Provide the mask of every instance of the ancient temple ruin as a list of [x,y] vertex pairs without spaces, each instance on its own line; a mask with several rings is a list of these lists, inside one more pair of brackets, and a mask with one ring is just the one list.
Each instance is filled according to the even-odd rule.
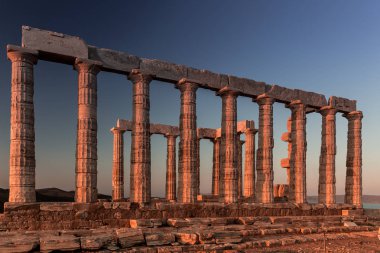
[[[72,65],[78,73],[78,109],[76,159],[76,178],[75,201],[81,203],[97,202],[97,75],[101,70],[127,76],[133,85],[133,116],[131,121],[120,121],[112,130],[114,134],[113,199],[123,198],[124,181],[123,168],[123,132],[132,131],[130,189],[130,202],[147,203],[151,202],[151,158],[150,135],[156,133],[166,135],[168,142],[166,188],[166,198],[177,203],[195,203],[199,194],[199,138],[205,138],[214,141],[212,193],[222,203],[236,203],[244,196],[247,203],[273,203],[273,103],[282,103],[292,112],[288,124],[289,132],[284,135],[283,140],[289,142],[289,155],[281,164],[288,170],[289,202],[299,204],[306,203],[306,113],[319,113],[322,118],[322,140],[319,171],[319,203],[327,205],[335,204],[335,181],[336,129],[335,120],[338,113],[348,120],[345,203],[357,207],[362,207],[362,167],[361,128],[362,112],[357,110],[356,101],[333,96],[327,100],[324,95],[265,83],[229,75],[220,74],[157,60],[141,58],[124,53],[88,45],[81,38],[24,26],[22,30],[22,46],[8,45],[7,50],[8,59],[12,62],[10,172],[9,184],[10,190],[9,203],[32,203],[36,201],[35,188],[35,146],[33,89],[34,85],[33,70],[38,60],[43,60]],[[150,103],[149,84],[153,79],[174,84],[180,91],[181,108],[179,118],[178,127],[165,126],[159,127],[151,123],[149,117],[149,107]],[[209,89],[222,99],[222,114],[220,130],[197,128],[196,105],[196,97],[197,89]],[[242,190],[241,159],[241,144],[239,140],[239,124],[237,120],[237,98],[240,96],[252,98],[252,102],[259,105],[257,131],[247,120],[244,132],[246,134],[245,185]],[[179,149],[178,174],[176,170],[175,151],[175,139],[179,137]],[[255,135],[258,131],[258,147],[255,151]],[[176,187],[176,175],[179,181]]]

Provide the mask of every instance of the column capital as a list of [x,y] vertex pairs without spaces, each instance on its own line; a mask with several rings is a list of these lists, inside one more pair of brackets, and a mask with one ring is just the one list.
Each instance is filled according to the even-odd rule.
[[127,131],[126,130],[116,127],[114,127],[110,129],[111,132],[115,134],[118,133],[125,134],[123,133]]
[[101,69],[102,64],[101,62],[87,59],[80,58],[76,58],[75,62],[74,67],[78,72],[90,73],[95,75],[99,73]]
[[296,109],[302,107],[306,108],[306,105],[300,100],[293,100],[288,104],[287,103],[286,107],[292,109]]
[[143,73],[140,69],[132,69],[130,73],[128,75],[128,79],[134,83],[142,82],[146,83],[150,83],[153,79],[153,76],[148,74]]
[[190,90],[194,92],[198,89],[198,84],[195,82],[186,78],[182,78],[177,82],[176,87],[178,89],[182,92],[184,91],[188,91]]
[[167,138],[172,138],[176,139],[179,135],[180,134],[166,133],[163,135]]
[[258,131],[258,129],[252,128],[247,128],[244,130],[244,134],[245,134],[248,135],[246,134],[251,134],[255,135]]
[[230,96],[237,97],[240,93],[240,92],[231,88],[227,86],[226,86],[222,88],[218,91],[216,93],[217,96]]
[[26,61],[32,64],[37,64],[38,58],[38,52],[39,51],[30,49],[12,45],[7,45],[7,58],[12,62],[22,61]]
[[335,115],[338,111],[337,109],[332,106],[324,106],[320,108],[319,113],[324,116],[331,115]]
[[351,111],[353,112],[343,114],[342,116],[346,118],[348,118],[346,119],[350,121],[353,120],[359,120],[360,118],[360,121],[363,117],[363,115],[362,111]]
[[275,99],[266,94],[262,94],[258,96],[252,100],[260,105],[272,105],[275,101]]

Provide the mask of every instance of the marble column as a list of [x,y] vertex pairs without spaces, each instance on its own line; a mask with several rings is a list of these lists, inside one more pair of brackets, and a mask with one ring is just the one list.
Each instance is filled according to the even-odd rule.
[[128,79],[132,81],[133,85],[132,123],[131,144],[131,159],[130,182],[130,201],[138,203],[148,203],[151,199],[151,156],[150,133],[150,99],[149,95],[150,83],[153,77],[141,73],[139,70],[135,69],[129,74]]
[[126,130],[120,130],[122,129],[116,127],[111,129],[111,133],[112,132],[114,136],[113,145],[113,158],[112,181],[112,199],[115,200],[123,199],[124,197],[124,144],[123,135],[125,131]]
[[290,163],[292,146],[291,141],[291,127],[292,123],[291,118],[290,116],[287,121],[287,128],[288,132],[284,132],[281,137],[281,140],[288,143],[288,154],[287,158],[285,158],[281,159],[281,167],[286,169],[287,175],[287,184],[289,187],[290,183]]
[[78,72],[78,112],[76,156],[76,183],[75,202],[88,203],[97,201],[97,119],[97,75],[100,70],[100,62],[84,59],[76,59],[75,64],[75,68]]
[[177,136],[175,135],[166,135],[167,141],[167,153],[166,168],[167,166],[166,175],[166,189],[165,193],[166,199],[170,201],[175,201],[176,199],[176,140]]
[[346,174],[345,197],[345,203],[352,204],[362,209],[362,140],[361,135],[362,121],[363,115],[361,111],[354,111],[343,115],[348,121],[347,153],[346,162],[346,168],[347,166]]
[[330,106],[326,106],[321,108],[320,113],[322,116],[322,132],[321,149],[319,165],[319,176],[318,199],[319,203],[330,204],[336,204],[336,189],[335,182],[336,184],[335,167],[336,145],[336,116],[337,110]]
[[237,131],[237,97],[238,93],[227,88],[223,88],[218,93],[222,98],[222,111],[221,134],[221,147],[220,145],[221,165],[219,187],[219,201],[226,203],[233,203],[238,201],[238,154]]
[[290,164],[291,162],[290,173],[290,201],[297,203],[307,203],[306,196],[306,149],[307,145],[306,140],[306,106],[299,100],[295,100],[290,103],[289,107],[291,110],[292,123],[291,132],[291,142],[292,146]]
[[244,197],[248,197],[252,199],[252,201],[255,197],[255,135],[257,131],[256,129],[246,129],[245,134],[245,156],[244,177]]
[[259,106],[259,123],[258,142],[258,146],[256,164],[257,177],[256,186],[256,202],[261,203],[273,203],[273,148],[274,144],[273,135],[273,107],[274,99],[264,94],[257,97],[256,101]]
[[245,142],[246,141],[240,140],[240,136],[238,134],[237,146],[238,144],[238,198],[244,197],[243,196],[243,170],[242,157],[242,153],[243,145]]
[[201,139],[199,138],[197,138],[197,147],[196,151],[197,157],[197,162],[196,179],[196,195],[197,197],[200,193],[200,143]]
[[178,178],[178,196],[177,201],[181,203],[192,203],[196,201],[197,197],[197,133],[196,100],[196,91],[198,87],[195,83],[188,82],[185,78],[179,81],[177,86],[181,93],[180,130]]
[[211,140],[213,143],[213,159],[212,178],[212,195],[216,196],[219,195],[219,184],[220,164],[220,138],[218,137],[216,138]]
[[11,92],[11,105],[10,128],[10,146],[9,179],[9,202],[13,202],[28,203],[36,201],[35,186],[35,140],[34,117],[34,104],[33,100],[34,90],[34,79],[33,68],[38,59],[38,53],[37,51],[11,46],[7,46],[7,54],[8,58],[12,63]]

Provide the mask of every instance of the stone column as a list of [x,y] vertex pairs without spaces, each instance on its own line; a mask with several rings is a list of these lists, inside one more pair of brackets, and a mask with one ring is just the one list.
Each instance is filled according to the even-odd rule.
[[83,203],[95,202],[97,199],[97,75],[100,70],[100,63],[95,61],[84,59],[76,59],[75,63],[75,67],[78,72],[78,112],[77,135],[76,162],[76,184],[75,201]]
[[286,169],[287,173],[287,185],[290,185],[290,163],[292,146],[291,141],[291,127],[292,123],[291,118],[290,116],[287,121],[287,128],[288,132],[283,133],[281,137],[281,140],[288,143],[288,154],[287,158],[285,158],[281,159],[281,167]]
[[166,135],[167,141],[167,159],[166,164],[167,168],[166,173],[166,193],[165,195],[167,200],[171,201],[175,201],[176,199],[176,140],[177,136],[175,135],[168,135],[170,134]]
[[238,196],[239,198],[243,197],[243,174],[242,157],[242,147],[245,142],[246,141],[240,140],[240,136],[238,134],[238,141],[237,139],[238,147]]
[[199,138],[197,138],[197,147],[196,152],[197,158],[197,162],[196,179],[196,195],[197,197],[200,193],[200,143],[201,139]]
[[348,121],[348,128],[347,151],[346,165],[347,167],[346,175],[345,198],[345,203],[350,204],[356,205],[358,208],[362,208],[362,140],[361,135],[362,121],[363,115],[361,111],[354,111],[343,115]]
[[211,140],[213,143],[213,160],[212,179],[212,195],[216,196],[219,195],[219,189],[220,161],[220,137],[218,137],[216,138]]
[[336,189],[335,182],[336,184],[335,169],[336,143],[336,123],[335,116],[338,111],[330,106],[326,106],[321,108],[320,112],[322,116],[322,132],[321,149],[319,169],[319,176],[318,199],[319,203],[330,204],[335,204],[336,193]]
[[112,181],[112,199],[115,200],[123,199],[124,197],[124,144],[123,135],[125,131],[116,127],[111,129],[111,131],[114,135],[113,148],[113,158]]
[[244,178],[244,197],[249,197],[253,200],[255,197],[255,135],[257,131],[256,129],[246,129],[245,134],[245,157]]
[[36,201],[35,186],[35,141],[34,118],[34,104],[33,100],[34,90],[34,82],[33,67],[37,62],[38,51],[36,51],[12,46],[7,46],[8,58],[12,63],[11,94],[10,140],[9,187],[9,202],[14,202],[27,203]]
[[183,203],[192,203],[196,201],[197,197],[197,185],[196,181],[197,177],[197,137],[196,96],[197,84],[189,82],[185,79],[181,79],[178,84],[178,87],[181,93],[180,129],[179,155],[178,180],[178,202]]
[[148,75],[143,74],[138,70],[135,69],[129,74],[128,79],[132,81],[133,85],[132,123],[131,144],[131,159],[130,182],[130,201],[138,203],[146,203],[150,202],[151,196],[151,157],[150,134],[150,114],[149,116],[150,107],[149,88],[152,77]]
[[273,107],[274,99],[264,94],[257,97],[256,101],[259,106],[259,123],[258,146],[256,164],[257,176],[256,189],[256,201],[259,203],[273,203],[273,148],[274,144],[273,135]]
[[219,202],[232,203],[237,202],[238,198],[238,154],[237,131],[237,97],[238,93],[227,88],[224,88],[219,91],[219,94],[222,98],[222,111],[221,134],[221,147],[220,145],[221,165],[219,187]]
[[291,157],[290,161],[291,165],[290,170],[290,201],[297,203],[307,203],[306,196],[306,145],[307,147],[306,138],[306,106],[299,100],[295,100],[290,103],[289,107],[291,110],[292,123],[291,132],[291,142],[292,146],[291,151]]

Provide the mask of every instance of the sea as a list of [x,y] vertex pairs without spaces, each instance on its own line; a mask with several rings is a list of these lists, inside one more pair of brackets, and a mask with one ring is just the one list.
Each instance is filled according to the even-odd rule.
[[368,209],[380,209],[380,204],[367,203],[363,203],[363,208]]

